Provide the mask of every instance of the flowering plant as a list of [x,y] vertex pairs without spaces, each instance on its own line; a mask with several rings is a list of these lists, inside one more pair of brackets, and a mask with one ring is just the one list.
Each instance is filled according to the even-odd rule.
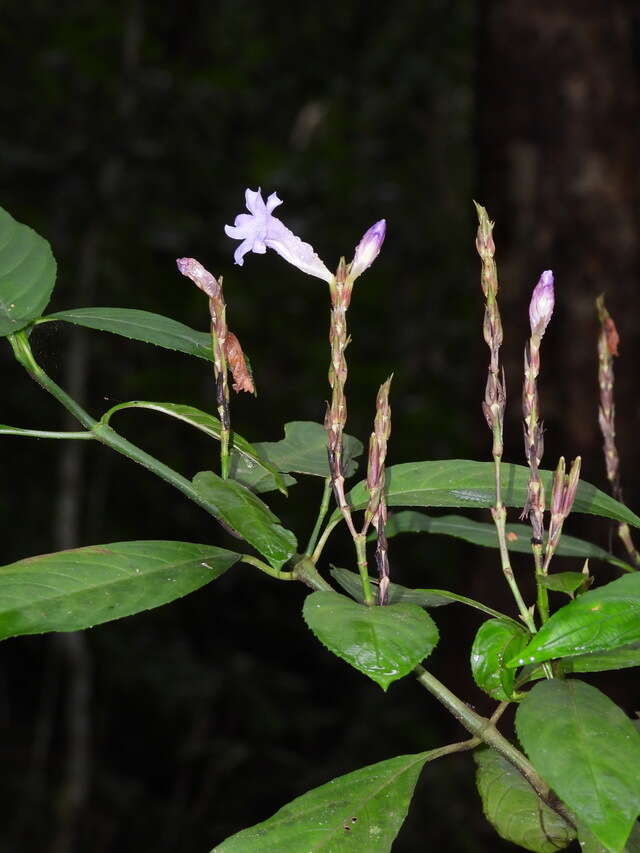
[[[60,432],[1,425],[2,435],[96,441],[151,471],[217,520],[236,540],[235,550],[213,545],[170,541],[116,542],[24,559],[0,568],[0,638],[54,631],[75,631],[164,604],[201,588],[242,562],[280,582],[296,582],[305,594],[302,610],[307,627],[329,651],[386,691],[394,681],[410,676],[457,719],[468,738],[411,755],[394,756],[302,794],[265,821],[217,843],[215,852],[389,851],[406,815],[418,776],[428,763],[453,753],[474,752],[479,794],[487,817],[499,835],[528,850],[550,853],[578,841],[590,853],[638,849],[640,802],[640,733],[625,711],[579,675],[640,665],[640,560],[630,533],[640,520],[623,502],[615,434],[613,361],[619,338],[602,299],[598,300],[600,419],[612,497],[580,480],[580,456],[567,468],[561,457],[554,472],[542,469],[543,437],[539,391],[542,339],[553,315],[554,274],[546,269],[533,292],[529,309],[531,335],[526,344],[522,404],[526,466],[503,462],[503,431],[507,395],[499,356],[503,338],[492,222],[479,204],[477,239],[485,313],[483,331],[490,355],[482,409],[492,437],[491,461],[439,460],[385,466],[392,428],[391,376],[379,384],[365,473],[351,484],[364,446],[347,432],[347,319],[356,283],[379,256],[387,231],[384,218],[366,230],[349,264],[342,257],[333,274],[312,248],[272,214],[282,200],[247,189],[246,209],[225,232],[236,241],[235,262],[242,267],[248,254],[272,250],[306,274],[326,282],[330,304],[329,401],[323,423],[287,423],[280,442],[250,442],[234,429],[231,391],[255,393],[254,377],[237,336],[229,329],[223,282],[194,258],[179,258],[178,270],[207,296],[211,331],[205,334],[150,312],[89,308],[43,316],[55,281],[55,262],[48,242],[0,209],[0,331],[27,374],[79,421],[79,431]],[[40,324],[51,321],[76,323],[173,349],[212,363],[217,416],[187,405],[136,400],[115,405],[96,419],[49,377],[34,356],[30,340]],[[497,551],[499,568],[513,596],[514,612],[505,613],[454,591],[404,587],[394,583],[389,540],[409,530],[460,536]],[[112,424],[115,413],[127,408],[150,409],[181,420],[220,444],[220,463],[189,479],[125,438]],[[469,650],[469,675],[495,704],[489,716],[482,716],[422,665],[441,639],[431,610],[453,602],[486,615]],[[316,521],[304,546],[262,496],[296,487],[292,474],[319,478],[322,484]],[[563,526],[573,511],[615,520],[626,559],[588,541],[564,536]],[[353,541],[353,571],[326,567],[325,550],[333,532],[343,525]],[[512,551],[531,552],[535,602],[527,601],[510,561]],[[492,524],[454,516],[433,517],[406,507],[489,508]],[[608,562],[622,574],[610,583],[596,585],[588,560]],[[518,746],[504,725],[504,711],[514,707]],[[507,507],[519,507],[530,524],[507,523]],[[582,558],[578,569],[555,571],[559,558]]]

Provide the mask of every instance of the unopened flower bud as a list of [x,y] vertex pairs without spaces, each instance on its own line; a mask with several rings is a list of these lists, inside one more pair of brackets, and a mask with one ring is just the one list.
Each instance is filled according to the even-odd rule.
[[532,335],[542,338],[553,313],[554,305],[554,278],[552,270],[546,270],[542,274],[533,292],[529,308],[529,315]]
[[386,229],[386,220],[382,219],[369,228],[362,238],[356,248],[354,258],[350,267],[349,277],[354,280],[370,267],[377,257],[379,253],[385,237]]
[[180,273],[189,278],[211,299],[215,299],[220,294],[220,284],[211,273],[207,270],[194,258],[180,258],[176,260],[177,267]]

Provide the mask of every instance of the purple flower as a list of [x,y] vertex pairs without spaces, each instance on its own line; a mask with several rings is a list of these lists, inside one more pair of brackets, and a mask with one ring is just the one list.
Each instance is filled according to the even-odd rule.
[[247,189],[245,193],[246,204],[249,214],[239,214],[236,218],[233,226],[225,225],[225,232],[229,237],[242,241],[233,254],[236,264],[243,265],[245,254],[251,251],[263,255],[267,248],[271,248],[287,261],[306,273],[320,278],[328,282],[333,281],[333,275],[318,256],[311,245],[302,241],[287,228],[282,221],[272,215],[273,210],[282,203],[276,193],[272,193],[265,204],[260,189],[254,191]]
[[354,258],[351,264],[349,274],[349,279],[354,280],[370,267],[377,257],[379,253],[385,237],[386,229],[386,220],[382,219],[369,228],[362,238],[356,248]]
[[530,304],[529,311],[530,322],[532,335],[542,338],[552,315],[554,307],[554,278],[552,270],[546,270],[542,274],[533,292]]

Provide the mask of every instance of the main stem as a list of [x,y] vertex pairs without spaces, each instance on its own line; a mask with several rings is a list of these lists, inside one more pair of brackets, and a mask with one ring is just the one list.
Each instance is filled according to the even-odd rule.
[[528,759],[496,729],[492,720],[481,716],[461,700],[436,678],[420,665],[413,670],[418,682],[436,698],[470,733],[495,750],[513,765],[529,783],[539,797],[555,811],[575,830],[575,824],[566,807],[552,796],[549,786],[544,782]]

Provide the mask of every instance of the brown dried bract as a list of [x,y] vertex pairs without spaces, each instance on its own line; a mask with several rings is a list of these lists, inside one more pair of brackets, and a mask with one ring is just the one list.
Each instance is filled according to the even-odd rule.
[[242,348],[238,339],[232,332],[228,331],[225,340],[225,355],[228,366],[231,371],[233,379],[233,390],[237,392],[244,391],[255,395],[255,387],[252,375],[245,358]]
[[607,315],[603,320],[603,329],[606,337],[607,345],[609,352],[612,356],[619,356],[618,348],[620,340],[618,332],[614,322],[610,315]]

